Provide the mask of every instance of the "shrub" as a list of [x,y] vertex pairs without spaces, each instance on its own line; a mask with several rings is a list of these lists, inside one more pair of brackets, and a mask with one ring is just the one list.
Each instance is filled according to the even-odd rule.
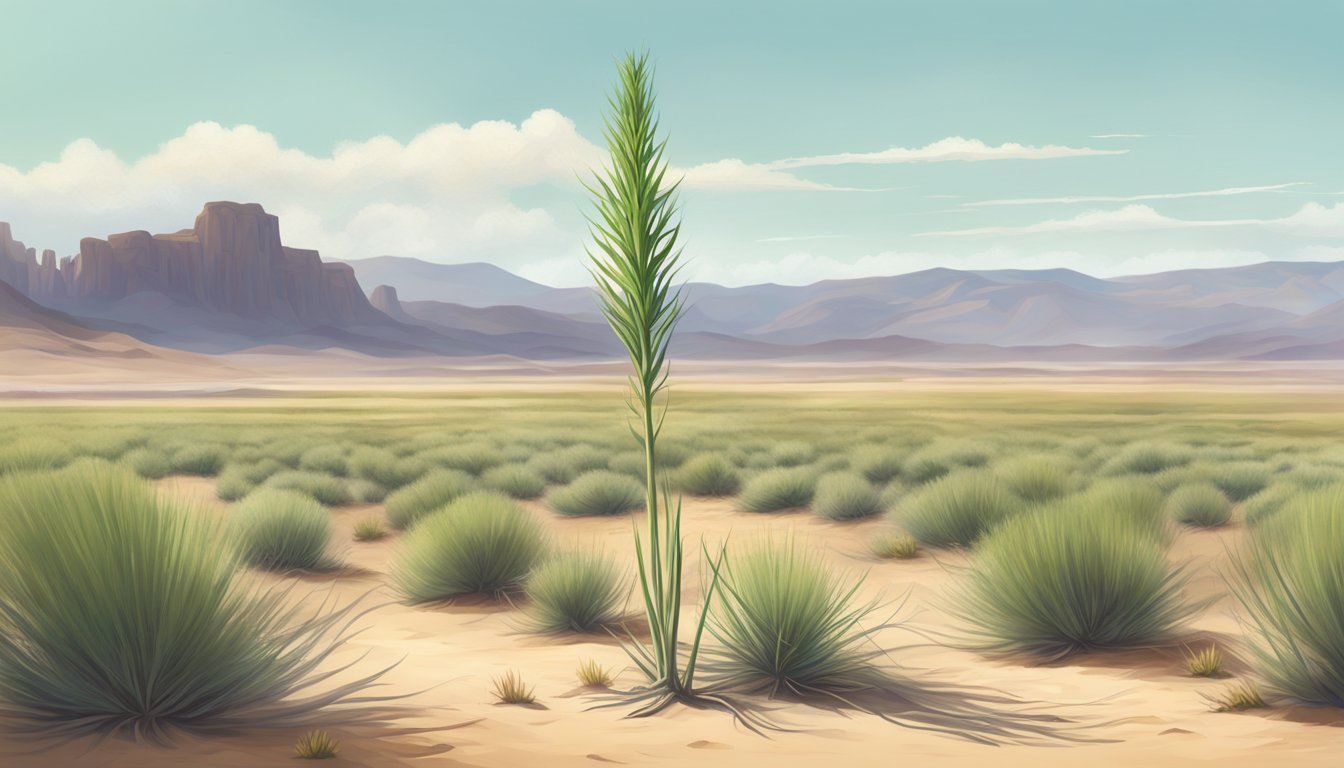
[[1277,514],[1285,504],[1300,492],[1299,488],[1286,484],[1276,484],[1270,486],[1246,500],[1242,509],[1243,515],[1246,522],[1253,525],[1258,524]]
[[677,486],[685,492],[696,495],[707,496],[730,496],[738,492],[741,486],[741,476],[735,465],[726,457],[721,454],[711,453],[697,455],[683,463],[676,475]]
[[1072,483],[1069,473],[1062,467],[1060,458],[1051,456],[1027,456],[1008,460],[995,468],[995,473],[1011,491],[1028,503],[1037,504],[1056,499],[1068,493]]
[[1252,629],[1251,650],[1260,674],[1275,691],[1299,703],[1344,707],[1344,585],[1344,559],[1341,555],[1341,544],[1344,540],[1344,484],[1295,497],[1275,516],[1259,525],[1247,551],[1233,561],[1230,583]]
[[1144,475],[1119,478],[1112,478],[1099,481],[1083,492],[1058,501],[1056,505],[1074,514],[1086,515],[1093,518],[1122,520],[1154,535],[1161,541],[1168,538],[1170,523],[1164,509],[1165,499],[1159,488]]
[[232,509],[231,520],[239,540],[241,553],[248,563],[257,567],[275,570],[314,570],[331,566],[325,554],[330,541],[330,519],[324,508],[308,496],[289,490],[265,488],[250,494]]
[[711,650],[705,668],[724,686],[798,695],[839,691],[850,692],[880,684],[880,673],[873,661],[883,652],[872,645],[872,634],[882,627],[868,623],[876,604],[854,602],[857,584],[848,584],[812,550],[800,548],[791,539],[782,545],[770,541],[734,554],[723,566],[723,579],[706,627],[722,647]]
[[345,447],[338,445],[321,445],[305,451],[298,460],[298,469],[322,473],[339,477],[344,477],[348,471],[346,452]]
[[1255,462],[1237,462],[1218,466],[1211,473],[1211,479],[1214,485],[1230,499],[1235,502],[1243,501],[1262,491],[1269,484],[1270,476],[1269,470],[1265,465]]
[[363,542],[367,542],[381,540],[387,536],[387,532],[383,525],[382,519],[375,517],[371,517],[362,519],[355,524],[353,531],[353,536],[356,541]]
[[348,474],[355,477],[374,482],[389,490],[397,489],[416,480],[425,474],[426,468],[423,464],[413,459],[404,459],[384,448],[362,446],[352,451],[347,460]]
[[296,741],[296,756],[301,759],[317,760],[335,758],[340,743],[334,740],[327,732],[322,730],[315,730],[304,734]]
[[173,472],[190,475],[205,476],[215,476],[223,466],[227,458],[227,453],[223,447],[214,445],[193,445],[183,447],[174,452],[170,458],[170,462]]
[[294,724],[325,703],[336,703],[366,685],[372,678],[316,695],[310,688],[328,676],[313,673],[343,641],[338,628],[348,621],[349,609],[303,620],[308,609],[290,608],[280,592],[258,592],[238,580],[233,550],[208,516],[164,505],[150,487],[121,468],[86,462],[64,472],[17,475],[0,481],[0,516],[6,536],[0,537],[0,605],[4,605],[4,642],[0,642],[0,695],[10,719],[28,721],[27,730],[67,735],[120,730],[158,739],[170,728],[217,729]]
[[231,463],[225,466],[218,476],[216,484],[216,496],[223,501],[237,501],[248,494],[273,474],[284,470],[284,465],[272,459],[264,459],[254,463]]
[[1019,511],[1021,502],[999,479],[987,470],[966,469],[958,471],[931,483],[904,504],[898,520],[921,544],[934,547],[971,546],[983,535],[1001,522]]
[[386,512],[389,523],[396,529],[407,529],[423,517],[475,489],[475,481],[467,474],[458,470],[440,469],[430,472],[413,483],[389,495],[386,500]]
[[374,504],[383,502],[387,495],[387,490],[382,486],[372,481],[363,479],[347,480],[347,486],[351,497],[354,501],[365,504]]
[[554,452],[537,456],[527,462],[528,468],[539,474],[549,483],[569,483],[582,473],[607,467],[608,459],[606,454],[592,446],[579,444]]
[[738,508],[744,511],[762,513],[805,507],[810,504],[816,489],[817,476],[808,468],[776,468],[763,471],[746,482],[737,500]]
[[0,446],[0,475],[11,472],[58,469],[70,463],[75,457],[68,447],[62,443],[45,438],[22,438],[13,442]]
[[913,559],[919,555],[919,545],[915,538],[907,534],[895,534],[889,533],[876,537],[873,541],[871,546],[873,554],[882,559]]
[[517,672],[510,670],[502,675],[495,678],[493,685],[493,694],[500,703],[512,705],[530,705],[535,703],[534,687],[527,685]]
[[568,485],[551,492],[547,499],[547,505],[560,514],[568,516],[620,515],[644,506],[646,489],[638,482],[628,476],[615,473],[608,470],[594,470],[581,475]]
[[1286,474],[1283,479],[1287,482],[1306,490],[1318,490],[1344,481],[1344,471],[1334,467],[1315,464],[1304,464],[1295,467]]
[[852,468],[873,483],[884,484],[900,476],[905,458],[898,452],[888,447],[877,445],[862,446],[853,453],[850,464]]
[[474,475],[478,475],[505,462],[503,455],[491,445],[483,443],[468,443],[460,445],[445,446],[428,450],[416,455],[418,460],[427,465],[459,470]]
[[815,450],[812,445],[803,441],[795,440],[782,442],[772,447],[769,451],[769,460],[771,465],[777,467],[797,467],[807,464],[812,461],[815,455]]
[[857,474],[845,473],[833,473],[822,476],[817,482],[811,508],[818,514],[832,520],[843,521],[860,519],[880,514],[884,511],[880,493],[863,477]]
[[1172,518],[1183,524],[1198,527],[1214,527],[1226,524],[1230,520],[1231,506],[1228,500],[1219,489],[1211,484],[1193,484],[1179,487],[1167,498],[1167,509]]
[[461,496],[442,509],[424,518],[407,533],[402,551],[393,569],[393,577],[406,598],[413,602],[433,601],[466,594],[497,595],[518,588],[544,554],[545,538],[540,524],[512,500],[498,493],[477,491]]
[[487,469],[481,476],[482,483],[485,487],[502,492],[515,499],[534,499],[541,496],[545,489],[545,481],[541,476],[524,466],[516,464],[508,464]]
[[627,475],[641,482],[645,482],[646,470],[644,454],[631,452],[619,454],[611,457],[607,463],[607,468],[614,472]]
[[311,498],[324,505],[333,506],[348,504],[351,500],[349,490],[344,480],[321,473],[296,470],[285,470],[272,475],[264,481],[264,487],[298,492]]
[[1119,516],[1076,515],[1058,507],[1039,509],[1007,521],[982,541],[968,584],[955,603],[961,617],[971,625],[974,644],[991,651],[1019,651],[1056,658],[1081,650],[1131,647],[1157,642],[1192,611],[1179,596],[1186,579],[1183,571],[1169,568],[1164,546],[1148,532]]
[[562,553],[541,565],[528,579],[526,593],[531,603],[532,627],[539,632],[591,632],[612,624],[620,618],[622,598],[620,571],[614,562],[602,553],[590,550]]
[[1190,463],[1193,457],[1192,453],[1187,449],[1159,443],[1132,443],[1124,447],[1108,464],[1108,474],[1153,474]]
[[169,474],[172,468],[168,458],[162,451],[146,448],[138,448],[129,451],[122,456],[120,462],[129,468],[142,478],[151,479],[159,479]]

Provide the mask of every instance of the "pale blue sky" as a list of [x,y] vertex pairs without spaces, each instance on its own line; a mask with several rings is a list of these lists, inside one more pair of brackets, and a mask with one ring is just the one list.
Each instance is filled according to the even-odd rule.
[[[673,163],[691,170],[684,197],[691,275],[735,283],[909,271],[929,267],[1067,266],[1099,275],[1284,258],[1344,259],[1344,48],[1344,2],[1285,2],[644,3],[253,2],[7,2],[0,58],[0,213],[29,244],[73,253],[79,236],[133,228],[178,229],[207,198],[247,196],[281,214],[286,238],[342,258],[394,253],[444,261],[489,260],[552,282],[578,282],[583,198],[571,175],[592,159],[613,58],[629,48],[648,48],[658,62],[658,92]],[[950,136],[977,141],[968,156],[998,159],[945,159]]]

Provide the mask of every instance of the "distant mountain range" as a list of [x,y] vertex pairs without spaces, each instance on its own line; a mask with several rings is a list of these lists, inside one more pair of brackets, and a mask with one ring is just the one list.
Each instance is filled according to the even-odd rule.
[[[506,356],[534,360],[614,359],[620,354],[588,288],[550,288],[486,263],[447,265],[394,256],[324,263],[316,252],[282,245],[278,220],[256,204],[207,203],[191,229],[159,236],[140,231],[82,240],[79,254],[58,261],[50,250],[41,255],[13,239],[9,225],[0,223],[0,311],[7,348],[40,343],[77,352],[88,333],[121,340],[127,350],[168,347],[201,354],[259,348],[339,348],[379,356]],[[823,281],[807,286],[760,285],[733,288],[694,282],[684,287],[687,309],[674,341],[675,355],[703,359],[887,360],[994,362],[1344,359],[1344,263],[1272,262],[1244,267],[1188,270],[1104,280],[1069,270],[930,270],[895,276]]]

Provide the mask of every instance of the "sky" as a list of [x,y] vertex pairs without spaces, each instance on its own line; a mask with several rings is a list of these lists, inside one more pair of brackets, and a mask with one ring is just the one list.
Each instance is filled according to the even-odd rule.
[[205,201],[225,199],[259,203],[280,217],[284,242],[343,259],[399,254],[444,263],[487,261],[552,285],[582,285],[587,199],[580,180],[602,161],[601,120],[617,56],[645,49],[657,63],[656,91],[674,174],[681,176],[686,276],[729,284],[806,282],[934,268],[1069,268],[1100,276],[1284,260],[1344,260],[1344,3],[1327,1],[897,2],[438,2],[319,0],[4,1],[0,67],[0,216],[27,245],[74,254],[80,238],[137,229],[168,233],[188,226]]

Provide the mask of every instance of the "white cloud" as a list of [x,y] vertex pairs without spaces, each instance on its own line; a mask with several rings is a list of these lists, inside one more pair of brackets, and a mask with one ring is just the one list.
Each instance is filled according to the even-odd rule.
[[1205,191],[1174,193],[1157,193],[1123,196],[1092,195],[1088,196],[1067,196],[1043,198],[1019,198],[995,199],[962,203],[966,207],[1032,205],[1043,204],[1070,204],[1096,202],[1130,202],[1229,196],[1278,191],[1304,185],[1305,181],[1280,184],[1243,187],[1234,187]]
[[739,159],[727,159],[682,169],[669,169],[669,177],[682,176],[682,188],[708,190],[741,191],[803,190],[808,191],[883,191],[835,186],[800,178],[765,164],[747,163]]
[[1246,227],[1293,235],[1310,236],[1344,237],[1344,202],[1327,207],[1312,201],[1290,215],[1278,218],[1214,219],[1191,220],[1168,217],[1145,205],[1128,205],[1116,210],[1090,210],[1068,219],[1051,219],[1023,226],[994,226],[918,233],[918,236],[943,237],[998,235],[1014,235],[1069,232],[1107,232],[1173,229]]
[[837,234],[820,234],[816,235],[780,236],[761,238],[755,241],[760,243],[808,241],[842,239],[847,237],[847,235]]
[[1110,134],[1102,134],[1092,135],[1088,138],[1099,139],[1125,139],[1130,138],[1134,139],[1149,138],[1152,134],[1134,133],[1112,133]]
[[960,137],[949,137],[918,148],[895,147],[875,152],[851,152],[784,159],[767,164],[771,169],[782,170],[809,167],[861,164],[888,164],[922,162],[1010,160],[1038,160],[1076,157],[1126,154],[1128,149],[1105,150],[1054,145],[1033,146],[1012,142],[991,146],[980,140]]

